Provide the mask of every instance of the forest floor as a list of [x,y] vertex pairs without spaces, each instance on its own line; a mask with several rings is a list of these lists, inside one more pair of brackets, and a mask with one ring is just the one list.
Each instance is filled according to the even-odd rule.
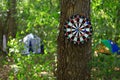
[[[6,55],[1,55],[0,53],[0,80],[8,80],[9,78],[10,73],[12,69],[11,66],[11,65],[15,64],[14,63],[12,59],[9,58],[11,57],[6,57]],[[120,75],[119,77],[120,71],[120,66],[118,67],[114,67],[114,72],[113,72],[110,74],[117,79],[114,80],[120,80]],[[53,72],[52,74],[46,71],[42,72],[40,72],[39,77],[46,76],[46,75],[49,76],[53,76]],[[97,75],[98,73],[96,72],[99,72],[99,70],[97,70],[94,66],[92,69],[92,73],[93,71],[95,74],[95,75],[94,75],[93,75],[95,79],[93,79],[96,80],[97,79],[98,80],[97,78],[99,77],[97,77],[95,78],[95,77],[96,74]],[[119,58],[120,60],[120,55]],[[104,79],[107,80],[108,80],[108,79]],[[111,78],[113,77],[109,77]],[[17,79],[16,78],[16,80],[17,80]],[[110,80],[112,79],[109,79]]]
[[9,74],[8,74],[10,71],[10,66],[6,65],[2,65],[4,66],[0,66],[0,80],[7,80],[9,76]]
[[[0,80],[9,80],[9,79],[11,72],[13,72],[13,67],[17,66],[16,65],[14,62],[12,57],[8,57],[7,55],[1,55],[3,53],[0,53],[0,76]],[[48,77],[46,76],[50,77],[53,77],[53,72],[44,71],[40,71],[38,77],[41,77],[39,78],[44,77]],[[14,80],[17,80],[15,75],[13,74]]]
[[9,65],[6,64],[8,63],[5,63],[7,59],[5,56],[6,55],[0,55],[0,80],[7,80],[8,78],[9,73],[11,69]]

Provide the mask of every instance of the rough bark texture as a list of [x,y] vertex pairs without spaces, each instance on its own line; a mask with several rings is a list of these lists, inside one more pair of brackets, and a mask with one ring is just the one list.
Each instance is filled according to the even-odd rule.
[[82,14],[86,16],[88,18],[90,18],[90,0],[60,0],[61,7],[60,24],[60,32],[58,38],[58,58],[57,75],[57,80],[90,80],[90,67],[88,67],[88,64],[91,58],[91,40],[90,40],[86,43],[82,45],[75,45],[67,40],[64,35],[63,27],[64,27],[65,20],[67,20],[71,15],[76,14]]

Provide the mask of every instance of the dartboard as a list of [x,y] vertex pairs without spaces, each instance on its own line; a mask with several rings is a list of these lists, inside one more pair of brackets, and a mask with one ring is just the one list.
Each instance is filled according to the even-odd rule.
[[92,27],[90,22],[86,17],[76,14],[78,15],[74,15],[72,16],[65,22],[64,27],[65,37],[66,35],[67,39],[73,42],[75,43],[73,44],[80,44],[81,43],[82,44],[86,42],[90,39],[90,37],[92,34]]

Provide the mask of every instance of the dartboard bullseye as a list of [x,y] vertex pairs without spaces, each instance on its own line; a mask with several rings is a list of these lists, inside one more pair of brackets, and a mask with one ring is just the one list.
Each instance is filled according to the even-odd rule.
[[64,28],[65,35],[67,38],[68,39],[73,42],[75,43],[73,44],[80,44],[81,43],[82,44],[86,42],[90,39],[90,37],[92,34],[92,27],[90,22],[86,17],[79,15],[74,15],[68,19],[65,23]]

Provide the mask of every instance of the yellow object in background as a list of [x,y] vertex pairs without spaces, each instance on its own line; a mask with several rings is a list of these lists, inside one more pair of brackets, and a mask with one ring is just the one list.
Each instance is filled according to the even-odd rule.
[[106,54],[111,54],[110,50],[108,49],[110,48],[108,48],[104,45],[102,43],[98,45],[97,45],[96,49],[97,48],[95,51],[95,54],[101,53]]

